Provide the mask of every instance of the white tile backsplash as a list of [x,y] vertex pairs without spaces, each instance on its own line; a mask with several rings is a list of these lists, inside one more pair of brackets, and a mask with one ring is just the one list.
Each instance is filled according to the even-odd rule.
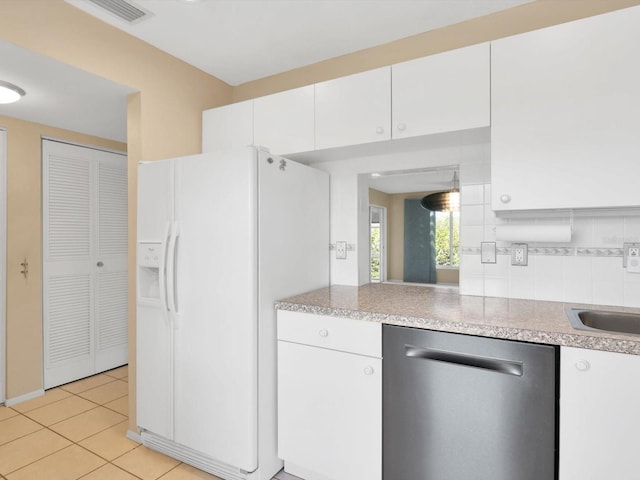
[[[495,241],[495,225],[506,224],[563,224],[572,223],[572,241],[568,243],[529,242],[529,248],[539,248],[534,254],[530,250],[528,267],[511,266],[509,253],[510,242],[498,242],[496,247],[504,249],[497,255],[497,264],[480,264],[480,255],[472,250],[461,257],[460,282],[460,293],[470,295],[479,295],[603,305],[640,307],[640,274],[628,273],[622,266],[622,258],[613,249],[621,249],[624,242],[640,242],[640,215],[622,211],[586,216],[581,211],[571,219],[568,213],[562,217],[547,213],[529,217],[522,216],[496,215],[491,208],[491,185],[487,182],[491,176],[487,150],[485,161],[468,163],[461,166],[462,201],[460,238],[462,247],[479,251],[480,241]],[[564,254],[556,254],[550,246],[563,249]]]
[[624,283],[624,306],[629,307],[640,308],[640,282],[638,283]]
[[611,218],[603,217],[594,219],[594,243],[590,246],[603,247],[620,247],[624,240],[624,217],[613,217]]
[[527,266],[510,266],[510,291],[509,298],[526,299],[531,298],[532,292],[535,292],[535,268],[537,257],[531,256],[530,255]]
[[594,219],[590,217],[585,218],[578,218],[574,219],[572,231],[572,245],[579,247],[587,247],[594,246]]
[[465,205],[461,206],[460,215],[460,224],[464,226],[467,225],[484,226],[484,205],[480,204],[481,205]]
[[490,297],[509,297],[509,281],[508,277],[490,277],[484,276],[484,295]]
[[626,217],[624,223],[624,241],[628,243],[640,243],[640,217]]
[[562,294],[562,299],[564,302],[593,303],[593,258],[572,256],[573,257],[562,257],[563,269],[562,273],[563,277]]
[[461,294],[465,295],[484,296],[484,277],[481,275],[471,275],[468,274],[460,276],[459,290]]
[[562,301],[563,267],[562,256],[540,256],[536,258],[535,269],[535,289],[533,298],[537,300],[556,301]]
[[461,198],[461,205],[484,205],[484,185],[464,185],[460,188]]
[[483,184],[487,183],[488,179],[486,164],[485,162],[470,162],[468,163],[464,163],[460,165],[460,179],[461,185],[468,185]]
[[[480,247],[480,244],[483,240],[483,236],[484,228],[481,223],[480,225],[460,225],[460,237],[462,246],[475,246]],[[477,260],[480,261],[479,255]]]

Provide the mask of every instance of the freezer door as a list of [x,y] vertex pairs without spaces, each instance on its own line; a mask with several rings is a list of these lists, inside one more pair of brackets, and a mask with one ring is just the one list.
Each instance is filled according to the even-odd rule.
[[168,245],[169,229],[173,214],[173,164],[170,160],[139,164],[138,175],[137,219],[138,223],[138,245],[144,244],[156,246],[159,253],[158,261],[145,262],[139,246],[137,262],[136,354],[137,366],[137,422],[138,426],[169,439],[173,439],[173,330],[171,318],[166,306],[165,276],[166,250]]
[[257,467],[257,391],[256,222],[256,194],[255,151],[248,149],[233,153],[210,153],[183,159],[176,164],[176,236],[169,255],[173,260],[174,288],[170,288],[170,304],[176,308],[175,348],[175,442],[207,454],[220,462],[251,472]]

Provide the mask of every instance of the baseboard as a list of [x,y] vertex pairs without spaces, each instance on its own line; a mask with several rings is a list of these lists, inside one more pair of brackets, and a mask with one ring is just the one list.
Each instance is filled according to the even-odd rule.
[[44,388],[36,391],[8,399],[6,399],[5,404],[8,407],[36,398],[43,396],[45,393]]
[[143,442],[142,438],[140,434],[131,430],[127,430],[126,437],[133,441],[137,443],[142,444]]

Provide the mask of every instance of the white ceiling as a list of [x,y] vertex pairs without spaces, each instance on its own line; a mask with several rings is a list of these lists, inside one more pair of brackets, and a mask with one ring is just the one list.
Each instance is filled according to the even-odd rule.
[[360,50],[527,3],[532,0],[125,0],[129,3],[153,13],[137,23],[130,24],[94,4],[89,0],[65,0],[112,25],[165,51],[232,85],[240,84]]
[[34,122],[118,141],[126,142],[126,96],[134,90],[129,88],[11,44],[0,40],[0,79],[17,85],[26,91],[26,95],[18,102],[11,104],[0,104],[0,115]]

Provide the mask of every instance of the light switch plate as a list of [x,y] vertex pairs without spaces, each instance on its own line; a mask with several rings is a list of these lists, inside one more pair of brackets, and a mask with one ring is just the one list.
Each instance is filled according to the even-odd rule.
[[347,242],[345,241],[336,241],[336,259],[346,259],[347,257]]
[[486,263],[491,264],[496,264],[496,242],[481,242],[481,263],[486,264]]

